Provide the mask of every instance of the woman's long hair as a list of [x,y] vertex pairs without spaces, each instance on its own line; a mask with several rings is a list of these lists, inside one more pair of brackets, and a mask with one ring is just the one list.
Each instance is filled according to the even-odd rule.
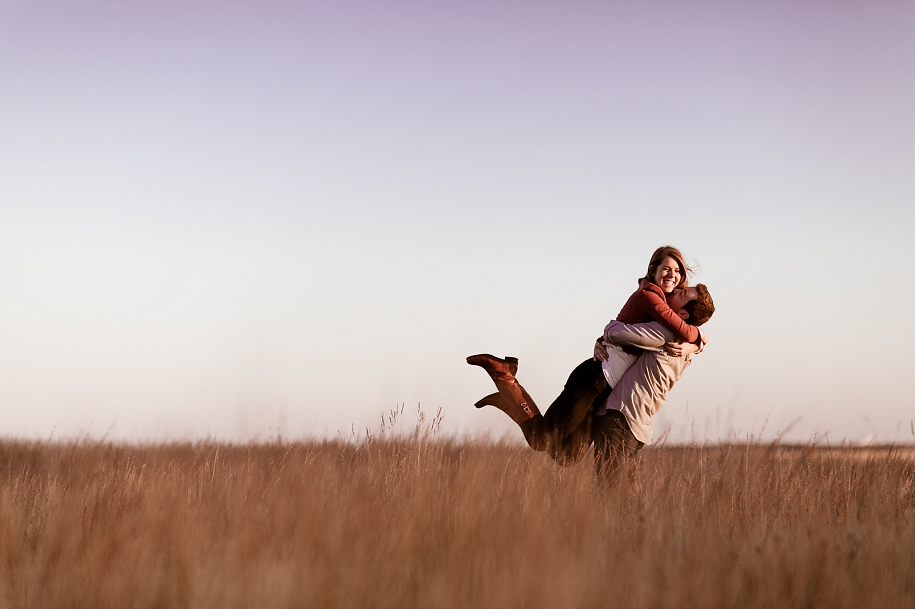
[[656,249],[651,258],[646,275],[644,279],[654,282],[654,276],[662,260],[667,257],[673,258],[678,264],[681,275],[681,279],[676,288],[684,288],[688,287],[688,274],[694,274],[694,269],[686,263],[684,257],[677,247],[666,245]]

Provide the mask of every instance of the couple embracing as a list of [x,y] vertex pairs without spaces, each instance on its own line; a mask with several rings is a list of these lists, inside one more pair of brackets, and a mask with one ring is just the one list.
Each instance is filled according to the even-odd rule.
[[608,324],[594,346],[594,357],[584,361],[572,371],[561,393],[543,414],[517,379],[518,360],[512,357],[498,358],[488,354],[467,357],[468,364],[480,366],[490,375],[498,391],[478,401],[475,406],[493,405],[503,411],[519,425],[527,442],[534,450],[544,451],[562,466],[579,462],[593,442],[595,465],[598,476],[610,473],[652,440],[652,417],[665,402],[667,394],[691,362],[691,355],[701,352],[708,340],[701,327],[714,313],[714,304],[705,285],[688,286],[687,274],[692,271],[677,248],[663,245],[652,254],[647,272],[616,318]]

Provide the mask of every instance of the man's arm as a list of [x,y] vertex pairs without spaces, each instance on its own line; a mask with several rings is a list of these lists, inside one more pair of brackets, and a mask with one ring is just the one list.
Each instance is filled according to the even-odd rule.
[[671,331],[658,322],[635,324],[628,324],[614,320],[610,322],[604,329],[603,340],[611,344],[622,346],[626,345],[640,348],[645,350],[660,351],[667,342],[676,342],[677,338]]
[[701,347],[691,343],[680,343],[672,332],[658,322],[635,324],[628,324],[614,320],[607,325],[603,335],[597,339],[594,349],[594,359],[606,361],[608,356],[607,345],[632,346],[643,350],[664,352],[675,357],[701,352]]

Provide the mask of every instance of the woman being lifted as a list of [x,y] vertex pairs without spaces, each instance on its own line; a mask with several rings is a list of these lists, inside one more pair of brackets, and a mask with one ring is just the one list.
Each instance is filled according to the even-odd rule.
[[[647,272],[614,321],[607,325],[597,347],[607,347],[606,362],[595,357],[584,361],[572,371],[563,390],[543,415],[528,393],[515,379],[519,361],[513,357],[498,358],[488,354],[473,355],[467,358],[468,364],[480,366],[489,373],[499,391],[478,401],[475,406],[493,405],[508,414],[520,427],[528,444],[535,450],[548,452],[553,459],[564,465],[578,462],[591,442],[591,416],[594,404],[602,404],[623,374],[635,361],[641,351],[635,347],[618,344],[639,345],[640,341],[631,339],[653,331],[655,336],[666,336],[669,341],[662,346],[668,354],[678,356],[698,352],[707,341],[704,332],[696,326],[706,321],[714,309],[705,286],[688,287],[687,273],[692,271],[677,248],[664,246],[657,249],[651,257]],[[700,298],[705,304],[693,324],[686,323]],[[650,324],[642,328],[632,324]]]

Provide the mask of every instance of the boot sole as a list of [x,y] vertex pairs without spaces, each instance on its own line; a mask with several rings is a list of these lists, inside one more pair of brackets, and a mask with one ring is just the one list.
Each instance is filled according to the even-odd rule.
[[480,365],[478,364],[474,364],[469,360],[476,358],[490,358],[499,361],[511,364],[516,364],[520,363],[517,357],[507,356],[503,358],[499,358],[490,354],[477,354],[475,355],[471,355],[466,358],[467,363],[471,365]]

